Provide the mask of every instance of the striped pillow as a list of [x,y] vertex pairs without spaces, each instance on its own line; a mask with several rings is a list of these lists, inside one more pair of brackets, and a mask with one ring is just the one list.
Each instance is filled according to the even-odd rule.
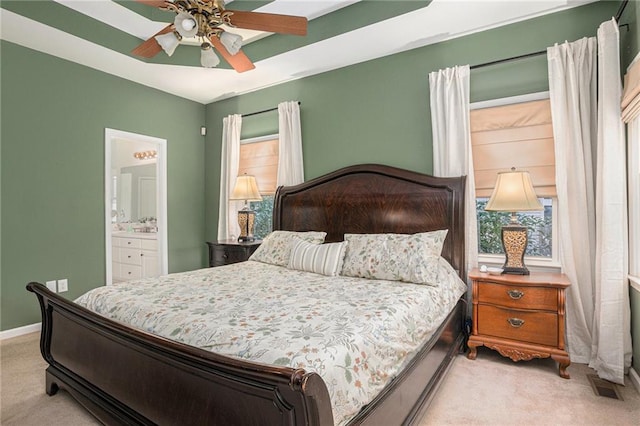
[[305,240],[311,243],[322,244],[327,232],[310,231],[304,232],[300,232],[276,230],[267,235],[254,253],[250,256],[249,260],[261,262],[285,267],[288,265],[291,253],[291,249],[295,241],[299,239]]
[[338,275],[342,268],[347,242],[345,241],[337,243],[313,244],[303,240],[299,239],[293,243],[288,268],[293,269],[321,274],[329,276],[334,276]]

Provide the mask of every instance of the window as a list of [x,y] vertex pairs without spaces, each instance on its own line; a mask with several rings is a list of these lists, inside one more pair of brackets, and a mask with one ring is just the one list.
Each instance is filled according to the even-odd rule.
[[263,199],[262,201],[250,203],[251,207],[256,213],[256,221],[254,225],[254,234],[256,238],[264,238],[272,229],[272,223],[273,205],[276,188],[278,161],[279,140],[277,135],[272,135],[249,139],[241,140],[240,153],[239,175],[246,174],[255,176],[257,185]]
[[529,228],[529,239],[526,255],[528,264],[551,266],[557,264],[557,251],[554,237],[555,219],[554,208],[556,204],[555,179],[555,162],[550,105],[547,92],[486,102],[476,103],[471,106],[470,122],[476,193],[476,208],[478,220],[478,248],[480,260],[486,262],[499,262],[503,260],[504,253],[501,239],[501,227],[509,222],[510,212],[491,212],[483,210],[494,188],[498,172],[508,170],[512,167],[529,172],[544,210],[540,211],[517,213],[518,221]]
[[624,90],[622,104],[622,113],[623,121],[628,124],[627,146],[628,166],[628,210],[629,232],[629,276],[631,285],[640,291],[640,62],[637,55],[624,76]]
[[[527,250],[524,256],[552,259],[554,254],[553,245],[553,198],[538,198],[544,207],[544,211],[524,212],[517,213],[518,222],[529,229]],[[485,197],[476,198],[476,205],[478,221],[478,246],[479,254],[498,255],[504,254],[501,238],[501,228],[510,222],[510,213],[506,212],[487,211],[483,210],[489,199]]]
[[640,291],[640,118],[637,117],[629,123],[628,142],[628,188],[629,212],[628,216],[629,220],[629,274],[632,281]]
[[274,195],[267,195],[265,194],[262,201],[250,203],[251,207],[256,213],[256,220],[254,226],[254,236],[257,238],[262,239],[272,231],[273,206],[274,202]]

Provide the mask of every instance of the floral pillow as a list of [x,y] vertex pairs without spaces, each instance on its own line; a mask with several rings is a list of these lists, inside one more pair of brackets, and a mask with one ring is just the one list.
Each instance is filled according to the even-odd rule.
[[342,268],[347,242],[345,241],[336,243],[314,244],[299,239],[293,243],[288,268],[330,276],[335,276],[339,274]]
[[373,279],[393,280],[438,286],[439,259],[448,230],[430,232],[411,234],[345,234],[345,239],[348,243],[341,275]]
[[280,266],[288,266],[291,253],[292,243],[300,239],[315,244],[323,244],[326,232],[309,231],[307,232],[281,231],[273,231],[264,238],[262,243],[250,257],[249,260],[257,261]]

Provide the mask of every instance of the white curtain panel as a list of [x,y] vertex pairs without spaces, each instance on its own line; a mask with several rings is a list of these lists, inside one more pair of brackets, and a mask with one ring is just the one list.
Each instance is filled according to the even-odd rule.
[[471,145],[469,107],[470,67],[466,65],[440,70],[429,74],[430,94],[430,103],[432,124],[433,146],[433,170],[435,176],[444,177],[467,175],[465,195],[465,214],[466,230],[465,235],[467,272],[477,265],[477,255],[478,251],[475,188]]
[[628,236],[626,166],[626,150],[620,104],[621,96],[619,34],[617,22],[613,19],[602,24],[597,31],[598,47],[598,121],[596,189],[596,247],[595,270],[595,305],[590,366],[596,370],[601,378],[624,385],[624,372],[631,364],[630,308],[628,281]]
[[302,143],[299,103],[296,101],[283,102],[278,105],[279,121],[279,157],[276,186],[287,185],[285,186],[294,185],[304,182]]
[[591,354],[593,306],[595,279],[595,203],[593,150],[596,145],[597,112],[596,101],[596,39],[592,37],[547,48],[550,97],[555,143],[556,175],[556,186],[558,202],[559,256],[563,271],[573,284],[568,288],[566,313],[567,327],[567,349],[573,362],[589,363]]
[[230,201],[229,198],[233,191],[238,174],[239,168],[240,138],[242,122],[242,116],[238,114],[230,115],[223,119],[222,149],[221,156],[220,196],[219,201],[219,217],[217,238],[221,240],[237,238],[240,234],[240,229],[237,220],[237,211],[243,207],[243,201]]

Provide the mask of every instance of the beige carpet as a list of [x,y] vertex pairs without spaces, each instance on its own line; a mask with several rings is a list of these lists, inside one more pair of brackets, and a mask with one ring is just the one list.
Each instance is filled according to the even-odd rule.
[[567,370],[571,376],[570,380],[563,379],[557,375],[557,364],[549,358],[515,363],[494,351],[481,347],[476,360],[472,361],[463,356],[458,356],[436,395],[421,424],[426,425],[617,425],[640,425],[640,395],[627,379],[626,386],[617,386],[624,401],[596,396],[586,376],[595,372],[583,364],[572,364]]
[[[549,359],[515,363],[491,351],[480,347],[477,360],[471,361],[462,356],[457,357],[420,424],[427,425],[640,425],[640,396],[630,384],[619,389],[625,401],[596,396],[586,378],[593,371],[582,365],[569,366],[570,380],[560,379],[554,362]],[[0,405],[2,425],[86,425],[99,424],[63,390],[51,398],[46,395],[44,389],[44,370],[46,365],[39,352],[39,333],[35,333],[0,342],[1,371]]]

